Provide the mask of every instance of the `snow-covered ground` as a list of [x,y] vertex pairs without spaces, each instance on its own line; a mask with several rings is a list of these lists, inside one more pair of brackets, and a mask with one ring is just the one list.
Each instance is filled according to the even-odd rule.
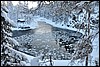
[[[85,66],[85,62],[81,63],[79,61],[81,60],[70,61],[72,60],[52,60],[53,62],[52,61],[53,66]],[[46,66],[50,66],[50,62],[45,63],[48,65]]]
[[21,61],[24,65],[29,66],[31,66],[31,64],[30,64],[32,59],[35,58],[35,57],[28,55],[24,53],[18,51],[8,46],[5,47],[7,47],[14,52],[12,53],[16,53],[15,52],[19,55],[21,55],[27,58],[28,62],[26,63],[25,61]]
[[[93,42],[92,41],[93,49],[93,50],[91,54],[93,62],[95,60],[99,61],[99,34],[97,34]],[[97,33],[95,32],[99,31],[98,28],[96,31],[95,29],[93,33]]]

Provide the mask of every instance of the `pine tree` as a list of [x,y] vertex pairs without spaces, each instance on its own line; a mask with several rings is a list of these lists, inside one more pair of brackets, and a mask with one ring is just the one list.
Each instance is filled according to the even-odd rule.
[[[6,52],[9,50],[4,46],[9,44],[10,46],[8,39],[7,41],[7,37],[11,37],[12,36],[8,34],[11,34],[11,28],[10,30],[11,25],[8,20],[7,22],[6,19],[7,21],[6,13],[8,13],[8,12],[3,5],[1,8],[1,64],[2,66],[6,66],[7,64],[8,56],[9,56]],[[12,45],[11,46],[12,48]],[[10,58],[9,57],[9,59],[10,59]]]
[[[19,43],[15,40],[12,38],[12,32],[11,27],[15,26],[12,24],[14,24],[13,21],[10,20],[7,16],[8,11],[6,7],[5,6],[1,6],[1,66],[19,66],[23,65],[19,62],[21,62],[21,60],[26,61],[27,60],[24,56],[19,54],[16,50],[13,49],[16,47],[18,47]],[[22,59],[23,58],[25,59]]]

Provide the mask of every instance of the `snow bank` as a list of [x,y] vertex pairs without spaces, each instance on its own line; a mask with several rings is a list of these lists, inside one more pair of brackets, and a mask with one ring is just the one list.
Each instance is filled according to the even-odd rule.
[[14,52],[17,53],[19,55],[21,55],[27,58],[29,62],[27,63],[24,61],[22,61],[24,65],[25,63],[25,66],[31,66],[31,64],[30,64],[32,59],[34,58],[34,57],[21,52],[14,49],[6,45],[5,44],[6,47],[12,51],[13,51],[14,54]]
[[31,61],[31,66],[38,66],[39,64],[39,59],[37,58],[33,58]]
[[21,61],[21,65],[22,64],[25,66],[39,66],[39,59],[40,59],[42,55],[35,57],[28,55],[24,53],[18,51],[14,49],[9,47],[9,46],[6,45],[6,47],[7,47],[14,52],[21,55],[26,57],[27,58],[29,62]]
[[[85,66],[85,61],[81,61],[81,59],[77,59],[79,60],[72,60],[74,61],[68,60],[52,60],[52,62],[53,66]],[[43,63],[43,61],[39,61],[41,65],[39,66],[43,65],[41,66],[50,66],[50,63],[49,59],[44,60],[49,62]]]
[[92,60],[93,59],[94,61],[96,57],[99,56],[99,33],[95,38],[93,42],[92,41],[93,48],[93,52],[92,50],[91,56],[93,56]]
[[17,19],[20,21],[25,21],[25,19]]

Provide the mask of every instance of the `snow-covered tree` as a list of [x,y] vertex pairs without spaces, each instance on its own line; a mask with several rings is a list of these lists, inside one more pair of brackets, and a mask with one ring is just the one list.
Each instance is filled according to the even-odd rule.
[[16,40],[12,38],[12,32],[11,27],[15,26],[14,22],[8,18],[7,14],[9,11],[8,10],[3,4],[3,7],[1,3],[1,66],[22,66],[21,62],[19,61],[26,61],[27,60],[26,57],[25,57],[20,54],[18,54],[20,53],[13,49],[16,48],[20,45],[19,44]]
[[[82,29],[84,33],[84,36],[88,36],[84,38],[83,38],[81,42],[80,40],[80,45],[83,46],[85,46],[84,49],[82,48],[83,49],[82,52],[84,52],[80,54],[80,58],[83,56],[81,55],[86,56],[86,67],[88,64],[88,54],[91,53],[92,47],[91,40],[93,39],[91,34],[91,30],[90,29],[96,28],[92,26],[92,25],[96,26],[93,24],[95,21],[95,25],[97,21],[97,25],[99,25],[98,23],[99,19],[97,19],[99,15],[98,13],[100,12],[98,12],[99,8],[98,10],[99,6],[99,2],[97,1],[54,1],[46,6],[46,4],[44,4],[39,10],[39,14],[37,15],[41,15],[39,16],[47,18],[48,13],[52,15],[48,15],[53,17],[49,19],[51,19],[56,23],[60,23],[60,24],[62,23],[71,25],[72,24],[74,25],[71,27],[75,27],[75,28],[80,30]],[[94,15],[92,14],[96,14],[95,20],[93,19],[94,17],[90,15]],[[48,8],[48,6],[51,6],[52,4],[52,7]],[[86,52],[83,51],[85,48]],[[43,15],[45,12],[45,16]],[[90,52],[88,52],[89,50],[90,48]],[[81,50],[77,51],[80,53],[79,51]],[[79,56],[76,57],[79,58]],[[46,9],[47,11],[44,10]],[[95,7],[97,8],[94,8]]]

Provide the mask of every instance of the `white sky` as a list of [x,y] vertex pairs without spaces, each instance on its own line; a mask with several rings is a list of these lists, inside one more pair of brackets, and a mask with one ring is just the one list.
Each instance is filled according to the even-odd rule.
[[[34,8],[36,8],[38,6],[37,1],[31,2],[33,1],[28,1],[28,7],[29,9],[33,7]],[[15,7],[17,5],[19,1],[13,1],[12,2]],[[47,4],[49,4],[49,2],[47,1],[44,2]],[[24,1],[20,1],[23,5],[24,3]],[[7,4],[7,1],[4,2]],[[1,0],[1,2],[2,2],[2,1]]]
[[18,4],[18,1],[12,1],[12,2],[14,6]]
[[[38,4],[36,3],[38,2],[32,2],[28,1],[28,7],[29,9],[33,7],[34,8],[36,8]],[[18,4],[18,1],[12,1],[12,2],[14,6]],[[22,3],[24,3],[24,1],[19,1]]]

